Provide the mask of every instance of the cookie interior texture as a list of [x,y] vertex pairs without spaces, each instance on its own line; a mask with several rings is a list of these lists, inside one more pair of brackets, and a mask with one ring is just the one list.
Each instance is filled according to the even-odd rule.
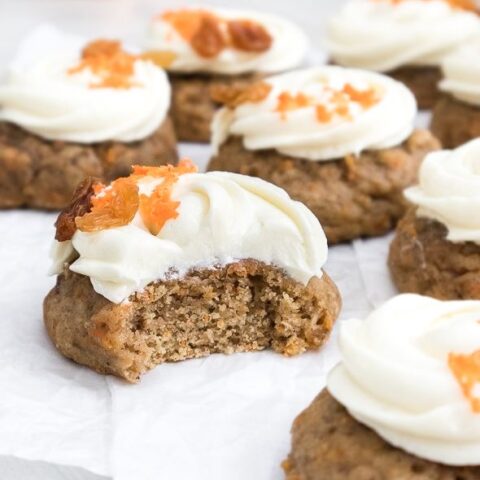
[[421,161],[428,152],[440,149],[440,144],[428,131],[417,130],[399,147],[383,150],[362,152],[358,157],[353,155],[337,160],[318,162],[285,156],[272,149],[268,150],[252,151],[245,149],[240,137],[231,137],[221,146],[217,155],[212,158],[207,170],[222,170],[260,177],[285,189],[293,199],[303,202],[319,218],[330,244],[347,241],[360,237],[381,235],[391,230],[407,209],[407,203],[403,195],[403,189],[415,183]]
[[223,267],[212,269],[193,270],[184,277],[150,284],[140,293],[133,294],[126,303],[113,304],[94,291],[89,278],[67,270],[57,278],[57,284],[46,297],[44,304],[44,318],[48,332],[58,349],[66,356],[99,372],[113,374],[132,382],[138,381],[140,375],[161,363],[205,356],[212,353],[228,353],[254,351],[270,348],[285,355],[295,355],[310,349],[319,348],[327,339],[340,309],[340,298],[337,288],[325,272],[321,278],[313,277],[305,287],[277,268],[252,260],[243,260]]
[[394,447],[386,442],[372,430],[356,421],[327,391],[323,390],[308,408],[297,417],[292,428],[292,446],[290,456],[282,463],[288,480],[478,480],[480,476],[480,467],[458,467],[448,466],[422,459]]
[[167,118],[155,132],[141,141],[126,143],[108,141],[94,144],[85,144],[46,140],[10,123],[0,122],[0,208],[16,208],[24,206],[46,209],[62,209],[68,204],[77,185],[88,176],[96,177],[105,182],[109,182],[119,177],[129,175],[133,164],[150,165],[174,164],[177,160],[176,140],[171,121]]
[[445,94],[437,103],[433,111],[431,128],[433,133],[439,138],[444,148],[451,149],[458,147],[471,140],[480,137],[480,107],[467,104],[457,100],[451,96]]
[[178,74],[170,73],[169,77],[172,85],[172,101],[171,114],[177,136],[179,141],[209,143],[211,134],[210,125],[217,106],[211,97],[211,89],[217,86],[246,86],[262,76],[255,74],[246,74],[233,76],[214,74]]
[[422,294],[445,300],[464,299],[480,299],[480,245],[472,242],[466,242],[454,243],[447,240],[447,228],[438,221],[416,216],[416,208],[412,208],[404,218],[399,222],[394,239],[391,245],[388,263],[394,281],[400,292],[409,292]]
[[441,95],[438,84],[442,78],[441,68],[435,67],[408,66],[410,67],[403,67],[387,72],[388,75],[401,82],[407,86],[414,93],[419,109],[432,109]]

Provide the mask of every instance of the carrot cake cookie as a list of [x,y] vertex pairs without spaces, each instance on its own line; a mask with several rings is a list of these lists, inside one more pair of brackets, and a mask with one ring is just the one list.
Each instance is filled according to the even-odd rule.
[[438,141],[427,131],[413,129],[417,110],[414,97],[404,85],[386,76],[377,73],[332,66],[325,66],[296,71],[271,77],[250,87],[224,90],[222,100],[225,106],[216,115],[212,126],[214,155],[208,168],[212,170],[224,170],[260,177],[285,189],[293,198],[306,204],[319,219],[331,243],[351,240],[363,236],[381,235],[390,230],[405,211],[406,203],[403,197],[403,189],[415,182],[420,163],[426,153],[439,148]]
[[341,326],[339,337],[341,361],[328,376],[327,386],[306,410],[299,415],[293,424],[291,453],[283,465],[288,480],[400,480],[477,480],[480,476],[480,398],[478,388],[480,381],[480,301],[441,301],[417,295],[402,295],[392,299],[363,320],[349,320]]
[[327,242],[320,223],[304,205],[291,199],[283,190],[260,179],[224,172],[197,173],[191,162],[183,161],[176,167],[134,167],[132,176],[116,180],[108,186],[87,180],[79,188],[70,205],[59,215],[53,254],[57,283],[44,301],[44,318],[48,332],[58,349],[66,356],[99,372],[114,374],[134,383],[146,371],[163,362],[184,360],[216,353],[255,351],[269,348],[286,355],[294,355],[321,347],[327,339],[340,308],[340,298],[337,288],[323,269],[327,255]]
[[442,151],[428,155],[421,166],[419,184],[405,191],[405,196],[414,206],[399,223],[395,237],[390,248],[389,264],[393,279],[400,291],[418,293],[444,299],[480,299],[480,139],[476,139],[453,151]]
[[64,34],[51,27],[40,27],[23,43],[0,88],[0,208],[20,207],[24,206],[59,210],[67,205],[77,184],[89,175],[108,181],[130,174],[132,164],[158,165],[175,162],[177,158],[175,137],[167,114],[170,103],[170,87],[165,72],[152,63],[126,51],[118,41],[101,39],[86,43],[83,39]]

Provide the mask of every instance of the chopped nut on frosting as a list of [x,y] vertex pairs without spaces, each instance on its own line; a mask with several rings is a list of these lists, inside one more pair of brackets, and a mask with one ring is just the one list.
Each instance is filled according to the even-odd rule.
[[263,101],[269,94],[273,86],[265,82],[258,82],[253,84],[245,86],[220,84],[214,85],[210,90],[211,98],[216,102],[224,105],[230,108],[234,108],[244,103],[255,103]]

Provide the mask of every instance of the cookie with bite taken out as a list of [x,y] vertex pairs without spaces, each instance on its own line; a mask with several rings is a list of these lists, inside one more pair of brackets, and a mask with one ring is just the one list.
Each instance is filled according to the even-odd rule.
[[205,356],[211,354],[256,351],[268,348],[288,356],[320,348],[327,340],[340,308],[340,295],[334,283],[323,270],[327,254],[326,238],[317,219],[303,204],[294,201],[281,189],[259,179],[229,173],[215,172],[200,174],[190,162],[184,160],[176,167],[135,167],[130,177],[118,179],[107,186],[89,180],[80,186],[70,205],[58,217],[53,257],[57,282],[44,301],[44,319],[48,333],[55,345],[66,357],[102,373],[114,374],[133,383],[156,365]]

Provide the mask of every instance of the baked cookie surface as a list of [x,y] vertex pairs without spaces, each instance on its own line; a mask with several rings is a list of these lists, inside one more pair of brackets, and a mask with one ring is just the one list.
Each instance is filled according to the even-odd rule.
[[339,402],[338,403],[325,389],[315,399],[310,406],[295,419],[292,428],[292,448],[288,459],[284,461],[283,466],[287,480],[459,480],[475,480],[480,478],[480,467],[454,467],[428,461],[407,453],[390,445],[372,430],[356,421]]
[[476,42],[469,42],[447,57],[442,63],[443,79],[440,83],[440,88],[444,94],[435,107],[433,111],[431,127],[445,148],[456,148],[473,139],[480,137],[480,67],[478,60],[480,53],[480,42],[477,38]]
[[447,228],[438,221],[416,215],[416,209],[412,208],[404,218],[398,224],[395,237],[390,247],[388,263],[393,279],[398,289],[402,292],[417,293],[447,300],[452,299],[480,299],[480,245],[473,242],[467,242],[455,243],[447,240]]
[[27,207],[43,209],[61,209],[67,206],[78,184],[89,176],[95,177],[105,182],[109,182],[119,177],[128,176],[133,165],[150,165],[175,164],[178,158],[176,140],[171,121],[167,118],[161,126],[150,136],[142,140],[130,143],[112,142],[105,142],[89,145],[67,142],[46,140],[28,132],[21,128],[9,123],[0,123],[0,208],[10,208]]
[[429,110],[433,108],[438,100],[442,97],[438,85],[442,77],[442,73],[440,67],[402,67],[385,73],[406,85],[414,94],[420,109],[425,109]]
[[245,86],[257,80],[258,75],[250,74],[235,76],[203,74],[177,74],[171,73],[169,77],[172,85],[172,104],[171,113],[176,135],[180,141],[206,143],[210,141],[211,134],[210,125],[218,105],[212,97],[212,90],[219,86]]
[[141,375],[158,364],[196,358],[212,354],[257,351],[269,348],[288,356],[319,348],[328,338],[340,308],[340,298],[337,288],[325,273],[319,278],[312,278],[306,287],[292,280],[277,268],[251,260],[245,260],[215,269],[194,270],[182,279],[153,283],[147,286],[143,292],[134,294],[126,304],[113,304],[94,291],[88,277],[67,271],[58,277],[56,286],[44,301],[44,317],[47,331],[58,349],[66,356],[99,372],[113,374],[132,382],[137,381]]
[[395,236],[390,248],[389,265],[393,279],[400,291],[418,293],[442,299],[480,299],[480,218],[476,213],[480,204],[480,142],[477,138],[456,149],[434,152],[426,156],[420,167],[418,184],[408,188],[404,192],[406,199],[414,205],[399,223]]
[[443,95],[435,105],[433,112],[431,127],[432,131],[441,142],[444,148],[455,148],[475,138],[480,137],[480,106],[469,105],[463,102],[457,100],[448,95]]

